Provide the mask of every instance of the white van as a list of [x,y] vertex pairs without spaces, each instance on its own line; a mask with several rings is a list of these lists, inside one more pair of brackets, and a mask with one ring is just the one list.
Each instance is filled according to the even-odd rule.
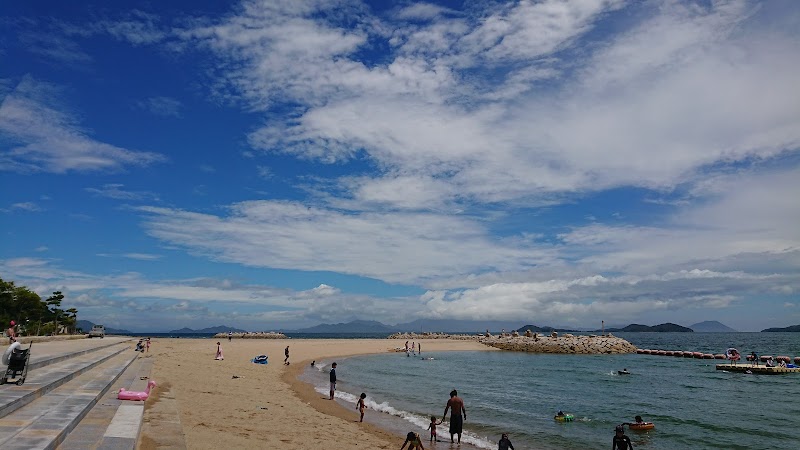
[[102,325],[94,325],[88,336],[89,338],[96,337],[104,338],[105,332],[104,326]]

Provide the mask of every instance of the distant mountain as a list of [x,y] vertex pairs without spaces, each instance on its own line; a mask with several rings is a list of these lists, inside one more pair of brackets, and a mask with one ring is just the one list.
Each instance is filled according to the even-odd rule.
[[391,333],[398,331],[397,328],[375,321],[355,320],[347,323],[327,324],[322,324],[307,328],[292,330],[287,330],[288,332],[305,333],[378,333],[382,332]]
[[405,323],[400,323],[394,326],[398,331],[407,332],[441,332],[464,333],[472,333],[483,332],[487,329],[494,331],[499,331],[503,329],[512,330],[518,326],[519,321],[486,321],[466,320],[444,319],[418,319],[414,321]]
[[737,331],[717,321],[704,321],[699,323],[694,324],[689,327],[696,332],[735,332]]
[[[76,328],[81,329],[84,333],[88,333],[92,328],[96,324],[90,321],[86,320],[77,320],[76,323]],[[128,335],[133,333],[128,330],[120,329],[116,329],[108,327],[105,327],[105,334],[115,334]]]
[[529,329],[533,332],[551,333],[552,331],[563,332],[575,332],[579,330],[577,330],[547,326],[543,327],[539,327],[534,325],[526,325],[515,330],[520,333],[524,333]]
[[167,333],[172,334],[183,334],[216,333],[221,333],[231,331],[237,333],[242,333],[248,330],[243,330],[232,327],[224,326],[220,326],[212,327],[195,330],[186,327],[176,330],[172,330]]
[[632,324],[622,328],[606,328],[605,332],[694,332],[691,328],[684,327],[673,323],[666,323],[654,326],[650,326],[637,324]]
[[800,325],[793,325],[795,326],[791,326],[783,328],[770,328],[762,330],[762,332],[800,332]]

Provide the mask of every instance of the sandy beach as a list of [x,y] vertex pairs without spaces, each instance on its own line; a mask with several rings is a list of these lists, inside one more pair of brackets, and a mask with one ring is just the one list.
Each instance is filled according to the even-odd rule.
[[[150,379],[157,380],[158,387],[147,403],[138,448],[147,450],[159,448],[174,448],[178,432],[182,432],[186,447],[190,449],[235,449],[258,448],[300,449],[315,448],[399,448],[405,438],[367,423],[359,423],[356,408],[347,409],[314,391],[313,387],[296,379],[312,360],[331,362],[346,356],[389,352],[404,344],[400,341],[384,339],[340,339],[221,340],[225,360],[214,360],[217,339],[154,339],[149,353],[141,356],[156,359]],[[424,346],[427,351],[494,350],[474,341],[464,340],[426,340]],[[356,379],[359,374],[348,372],[347,365],[340,363],[337,372],[339,380]],[[254,364],[250,360],[261,353],[269,356],[269,365]],[[290,366],[283,365],[284,348],[290,346]],[[443,406],[448,394],[443,392]]]

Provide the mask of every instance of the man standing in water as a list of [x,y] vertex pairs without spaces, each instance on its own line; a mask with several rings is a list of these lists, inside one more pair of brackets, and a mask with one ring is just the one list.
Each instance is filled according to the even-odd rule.
[[330,375],[330,400],[333,400],[335,391],[337,378],[336,375],[336,371],[337,363],[333,362],[331,366]]
[[[451,437],[451,443],[454,442],[453,437],[456,433],[458,436],[458,444],[460,444],[461,436],[463,429],[463,422],[466,418],[466,409],[463,400],[458,395],[457,391],[455,389],[450,392],[450,399],[447,403],[442,420],[443,422],[446,418],[448,410],[451,409],[451,414],[449,430]],[[462,412],[463,414],[463,420],[462,417]]]

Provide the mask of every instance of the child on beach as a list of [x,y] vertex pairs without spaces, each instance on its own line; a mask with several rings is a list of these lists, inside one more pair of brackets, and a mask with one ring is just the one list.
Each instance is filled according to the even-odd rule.
[[9,339],[9,343],[12,344],[16,342],[16,338],[15,327],[16,326],[15,321],[11,320],[7,333]]
[[217,350],[215,358],[215,360],[224,360],[224,359],[221,347],[221,343],[219,342],[217,342]]
[[430,431],[430,441],[434,441],[439,442],[437,438],[437,433],[436,428],[437,430],[436,426],[442,424],[442,420],[437,422],[437,420],[435,416],[431,416],[431,420],[430,424],[428,428]]
[[365,404],[366,393],[361,393],[360,397],[357,402],[356,407],[356,409],[358,409],[360,413],[360,422],[363,422],[364,414],[365,409],[367,409],[367,406]]
[[498,443],[498,450],[515,450],[513,445],[509,439],[507,435],[509,434],[503,433],[501,439]]
[[424,450],[424,448],[420,438],[419,434],[412,432],[407,433],[407,437],[400,450],[402,450],[405,448],[406,444],[410,444],[408,450]]

